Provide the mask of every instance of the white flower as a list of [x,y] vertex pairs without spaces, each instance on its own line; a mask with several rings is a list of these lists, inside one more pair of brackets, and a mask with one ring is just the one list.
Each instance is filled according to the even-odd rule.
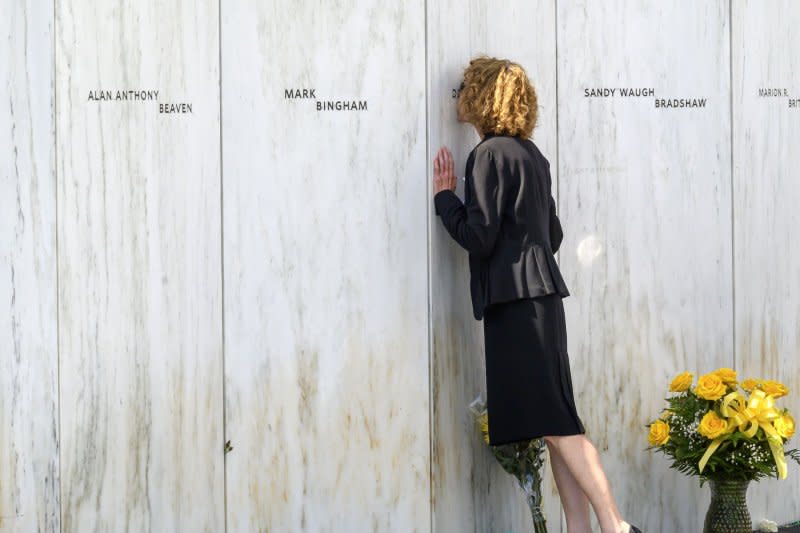
[[758,526],[757,531],[763,532],[778,533],[778,527],[777,523],[767,519],[764,519],[759,522]]

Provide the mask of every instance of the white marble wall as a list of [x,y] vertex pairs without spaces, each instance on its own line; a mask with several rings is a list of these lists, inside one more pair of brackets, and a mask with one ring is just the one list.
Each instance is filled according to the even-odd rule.
[[[322,6],[285,0],[177,3],[11,0],[0,15],[0,62],[12,72],[0,91],[0,394],[0,531],[527,531],[531,520],[518,487],[495,463],[476,433],[466,404],[485,389],[482,324],[471,317],[466,254],[447,235],[433,211],[431,157],[443,143],[453,149],[460,174],[478,135],[456,120],[453,92],[470,57],[483,52],[523,63],[538,90],[541,120],[533,138],[550,160],[565,237],[559,260],[572,295],[565,300],[576,404],[601,457],[624,515],[647,531],[699,531],[708,501],[708,488],[669,469],[665,457],[646,452],[646,421],[662,409],[665,384],[679,370],[703,372],[722,366],[786,381],[793,393],[783,404],[800,414],[796,291],[800,260],[793,247],[800,190],[796,177],[800,109],[797,48],[800,5],[793,1],[582,1],[346,2]],[[800,518],[800,469],[790,462],[789,479],[752,484],[748,494],[753,517],[785,521]],[[549,463],[545,471],[545,506],[551,532],[566,531]],[[154,101],[92,101],[88,94],[101,90],[158,90]],[[652,97],[585,97],[585,88],[653,88]],[[705,108],[656,109],[655,98],[703,98]],[[317,102],[366,101],[365,110],[317,110]],[[191,103],[192,113],[162,114],[158,104]],[[759,97],[761,88],[785,89],[788,95]],[[296,89],[314,90],[312,98],[286,98]]]
[[[350,1],[324,7],[286,0],[267,3],[241,0],[222,4],[223,195],[224,231],[226,435],[234,449],[226,457],[227,525],[230,531],[430,531],[428,301],[426,216],[429,197],[426,180],[425,119],[425,14],[423,1],[395,3]],[[366,110],[317,110],[316,104],[340,100],[366,102]],[[286,90],[314,90],[313,98],[286,98]]]
[[[431,258],[432,458],[434,531],[525,531],[531,529],[531,517],[522,493],[515,480],[498,465],[480,437],[467,406],[479,393],[486,397],[483,333],[483,322],[474,320],[469,297],[469,273],[466,252],[451,239],[431,208]],[[457,176],[464,176],[466,157],[479,138],[471,126],[457,123],[453,89],[458,87],[470,58],[481,53],[512,59],[523,65],[536,88],[540,107],[539,125],[533,135],[535,142],[556,163],[556,87],[555,8],[553,2],[518,0],[500,3],[483,0],[474,0],[466,3],[453,1],[428,3],[428,72],[429,130],[428,159],[432,158],[441,145],[447,145],[455,155]],[[562,513],[549,463],[545,465],[543,488],[546,518],[551,531],[561,531]],[[463,199],[463,182],[459,181],[457,192]]]
[[[731,258],[731,172],[729,38],[727,2],[670,1],[651,3],[624,1],[598,2],[561,0],[558,4],[558,155],[559,210],[566,234],[559,255],[571,296],[565,300],[570,351],[578,412],[583,414],[588,436],[597,446],[623,516],[646,531],[700,531],[709,499],[707,488],[669,468],[665,456],[644,451],[647,445],[645,424],[665,407],[666,387],[676,372],[688,370],[698,374],[733,364]],[[705,108],[655,108],[656,98],[704,98]],[[620,97],[619,88],[652,88],[654,96]],[[585,89],[617,88],[613,97],[586,97]]]
[[3,3],[0,18],[0,61],[4,74],[0,89],[0,532],[59,531],[58,404],[56,309],[56,197],[54,168],[53,67],[53,33],[52,4],[34,0]]
[[[797,246],[797,233],[800,228],[800,174],[800,59],[796,52],[800,47],[800,5],[790,0],[771,2],[768,11],[757,1],[735,2],[732,14],[733,132],[734,263],[735,325],[734,347],[736,368],[745,375],[782,380],[790,390],[790,395],[777,401],[779,406],[789,408],[800,421],[800,306],[797,295],[800,291],[800,250]],[[748,499],[754,516],[765,516],[784,522],[800,518],[800,468],[791,461],[787,480],[763,480],[748,490]],[[779,89],[779,96],[759,96],[764,89]],[[800,439],[797,435],[788,445],[800,449]]]
[[[224,529],[222,294],[221,251],[218,2],[209,0],[187,3],[56,0],[56,106],[58,202],[58,309],[60,396],[60,492],[63,531],[220,531]],[[158,101],[89,101],[89,91],[158,90]],[[160,104],[190,102],[192,114],[160,114]]]

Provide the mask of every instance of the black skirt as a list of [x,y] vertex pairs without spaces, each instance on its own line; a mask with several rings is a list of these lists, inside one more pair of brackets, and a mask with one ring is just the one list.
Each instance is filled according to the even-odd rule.
[[532,298],[526,298],[492,304],[485,309],[483,320],[484,331],[489,439],[492,445],[506,444],[544,436],[583,434],[585,429],[575,407],[567,346],[566,327],[562,297],[556,294]]

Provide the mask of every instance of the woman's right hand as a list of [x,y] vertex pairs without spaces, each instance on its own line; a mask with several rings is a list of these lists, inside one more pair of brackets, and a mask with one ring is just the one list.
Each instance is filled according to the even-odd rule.
[[455,191],[457,182],[454,172],[454,161],[451,153],[446,146],[442,146],[438,151],[433,162],[434,167],[433,190],[434,197],[439,192],[446,190]]

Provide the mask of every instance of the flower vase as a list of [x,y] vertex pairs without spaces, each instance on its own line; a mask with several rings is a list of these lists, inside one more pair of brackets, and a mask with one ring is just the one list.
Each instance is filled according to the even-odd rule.
[[710,480],[711,494],[711,501],[705,519],[703,533],[752,533],[752,524],[746,501],[746,493],[750,480],[730,480],[722,481]]

